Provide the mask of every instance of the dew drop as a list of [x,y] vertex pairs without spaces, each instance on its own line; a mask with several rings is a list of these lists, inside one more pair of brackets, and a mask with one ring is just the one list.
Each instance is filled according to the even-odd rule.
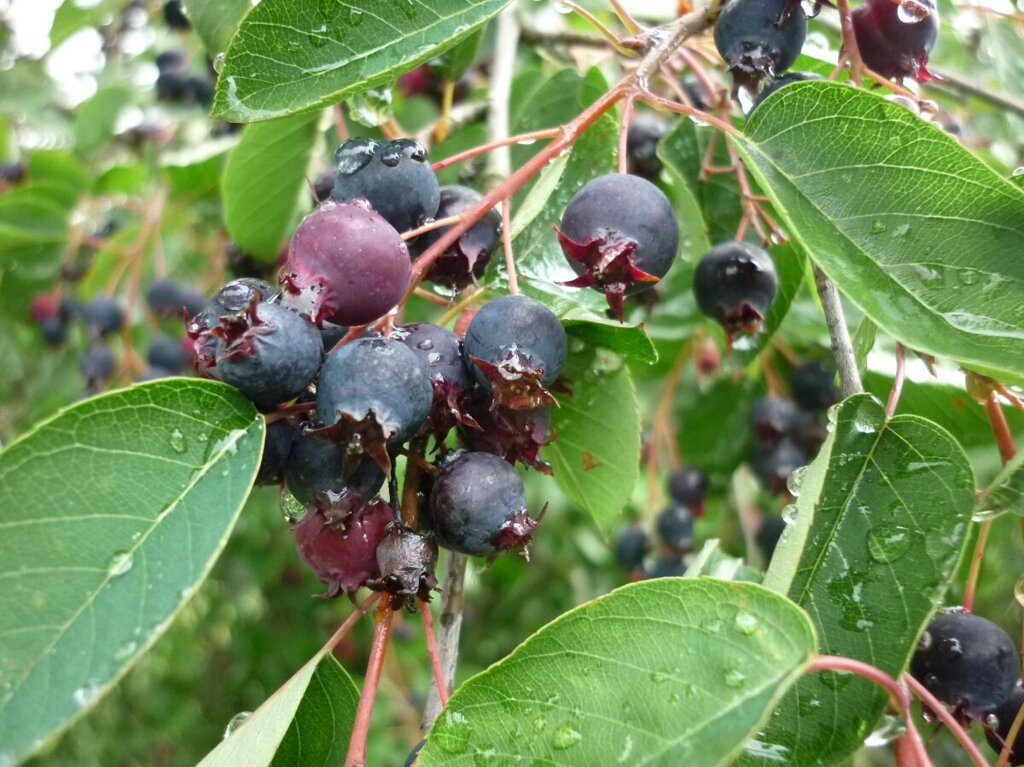
[[735,688],[742,686],[747,679],[745,674],[738,669],[731,669],[726,672],[724,679],[726,685]]
[[378,142],[371,139],[359,137],[347,141],[339,147],[335,154],[335,163],[337,172],[344,175],[352,175],[368,164],[379,150],[380,146]]
[[176,428],[170,433],[169,443],[172,450],[179,454],[184,453],[187,449],[186,439],[184,434],[180,429]]
[[415,4],[414,0],[397,0],[398,6],[407,18],[412,19],[415,15]]
[[431,741],[436,742],[443,751],[450,754],[462,754],[466,752],[472,732],[472,729],[468,720],[461,712],[446,710],[436,724],[432,732]]
[[552,737],[552,747],[557,750],[565,750],[577,745],[582,741],[583,737],[581,733],[573,728],[568,722],[558,727],[555,731]]
[[219,75],[223,71],[226,60],[226,54],[223,52],[219,52],[214,57],[212,61],[212,66],[215,72]]
[[571,6],[561,0],[555,0],[553,4],[556,11],[562,15],[566,15],[571,14],[573,10]]
[[357,27],[362,23],[364,15],[362,10],[355,8],[350,8],[347,18],[347,23],[353,27]]
[[793,524],[798,516],[799,508],[797,504],[788,504],[781,510],[781,516],[784,522],[788,525]]
[[798,468],[791,472],[787,479],[787,489],[792,496],[797,497],[800,495],[802,485],[808,470],[808,466],[804,466]]
[[756,633],[759,627],[759,621],[755,616],[748,613],[739,612],[736,616],[735,621],[736,627],[743,635],[750,636]]
[[113,659],[118,662],[125,661],[133,655],[138,646],[137,642],[130,640],[121,643],[116,647],[113,655]]
[[927,3],[920,0],[902,0],[899,4],[897,11],[897,15],[900,21],[907,24],[915,24],[919,23],[928,17],[932,10]]
[[72,694],[73,701],[79,708],[83,708],[89,705],[99,697],[103,687],[99,682],[92,681],[76,689]]
[[430,351],[434,348],[434,344],[432,339],[424,339],[419,342],[416,345],[418,349],[426,351]]
[[1016,177],[1024,176],[1024,166],[1019,166],[1013,170],[1011,176]]
[[223,733],[222,739],[227,739],[252,716],[252,711],[243,711],[234,715],[229,721]]
[[879,234],[883,233],[887,231],[888,227],[883,221],[879,220],[875,220],[871,226],[871,234]]
[[115,578],[124,575],[132,569],[134,562],[133,554],[128,551],[118,551],[112,557],[107,566],[107,572],[110,577]]
[[864,743],[865,747],[874,748],[883,747],[888,745],[905,734],[906,728],[903,722],[902,718],[887,714],[883,718],[878,727],[865,738]]
[[903,556],[909,551],[912,541],[911,531],[907,528],[897,525],[881,525],[872,529],[868,535],[868,546],[871,557],[881,563],[889,563],[897,560]]

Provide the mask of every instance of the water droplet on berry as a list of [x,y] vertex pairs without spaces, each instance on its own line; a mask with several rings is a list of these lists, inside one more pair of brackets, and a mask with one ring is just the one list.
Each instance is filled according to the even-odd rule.
[[215,72],[219,75],[224,69],[226,58],[226,54],[223,52],[219,52],[213,57],[212,66]]
[[788,525],[793,524],[797,517],[799,510],[797,504],[788,504],[782,509],[781,516],[784,522]]
[[759,627],[759,622],[756,616],[746,613],[741,612],[736,615],[735,621],[736,627],[743,635],[750,636],[756,633]]
[[426,351],[431,351],[434,347],[434,341],[428,338],[420,341],[416,344],[417,348]]
[[871,557],[881,563],[890,563],[900,558],[909,551],[912,541],[911,531],[907,528],[897,525],[881,525],[872,529],[868,535],[868,546]]
[[577,745],[582,741],[583,737],[581,733],[577,731],[569,724],[565,723],[558,727],[555,731],[552,738],[552,747],[557,750],[565,750]]
[[169,444],[173,451],[180,454],[185,452],[187,448],[187,444],[184,433],[179,429],[176,428],[170,433]]
[[792,496],[797,497],[800,495],[801,488],[809,467],[804,466],[798,468],[791,472],[787,479],[787,489]]
[[229,738],[234,732],[246,722],[253,713],[249,711],[243,711],[233,716],[229,721],[224,731],[222,738],[225,739]]
[[338,148],[335,155],[336,168],[339,174],[352,175],[367,165],[379,148],[379,143],[371,139],[357,138],[347,141]]
[[72,694],[73,701],[79,708],[83,708],[89,705],[99,697],[103,687],[99,682],[91,681],[86,684],[76,689]]
[[731,669],[726,672],[724,679],[726,685],[735,688],[742,686],[748,677],[739,669]]
[[445,710],[434,726],[431,735],[431,741],[435,743],[445,752],[451,754],[462,754],[466,752],[472,732],[468,719],[461,712]]
[[901,717],[886,714],[883,718],[878,727],[865,738],[864,743],[865,747],[873,748],[884,747],[901,737],[905,734],[906,728]]
[[115,578],[123,575],[130,571],[134,563],[134,558],[132,553],[128,551],[118,551],[112,557],[108,564],[107,571],[110,577]]
[[920,0],[902,0],[899,5],[897,11],[897,15],[900,21],[907,24],[916,24],[924,20],[930,15],[931,11],[927,3]]

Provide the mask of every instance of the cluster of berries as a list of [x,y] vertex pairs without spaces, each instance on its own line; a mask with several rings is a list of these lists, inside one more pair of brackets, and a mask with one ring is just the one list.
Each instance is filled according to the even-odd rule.
[[699,470],[687,466],[674,471],[670,476],[668,482],[669,505],[658,514],[655,523],[658,543],[656,552],[653,557],[649,557],[653,548],[651,538],[641,523],[634,523],[624,528],[618,533],[615,543],[615,555],[620,565],[637,578],[654,578],[683,575],[687,568],[686,558],[694,549],[694,519],[703,515],[708,486],[707,476]]
[[88,345],[78,358],[79,369],[86,380],[88,393],[95,393],[104,389],[108,380],[115,374],[118,359],[106,341],[124,327],[124,314],[120,304],[112,297],[98,296],[84,304],[68,294],[62,298],[55,293],[39,294],[33,299],[30,309],[30,316],[38,324],[44,340],[48,345],[55,347],[61,346],[67,342],[72,323],[79,320],[85,325],[88,335]]
[[[958,608],[940,613],[932,620],[921,637],[910,664],[910,673],[942,703],[950,707],[954,716],[963,723],[978,721],[983,726],[988,743],[997,754],[1006,746],[1010,730],[1024,703],[1024,688],[1021,681],[1021,663],[1018,651],[1009,635],[995,623]],[[1010,746],[1010,765],[1024,765],[1024,727]]]
[[210,76],[191,73],[187,56],[182,51],[170,50],[157,55],[155,62],[159,73],[156,82],[156,93],[159,100],[171,103],[186,105],[193,104],[208,108],[212,103],[215,89]]
[[[763,88],[772,91],[789,83],[818,76],[806,73],[783,74],[796,62],[807,35],[807,16],[800,0],[726,0],[713,29],[716,47],[728,66],[736,89],[766,96]],[[928,57],[937,40],[939,25],[938,12],[934,0],[865,0],[852,14],[853,27],[860,55],[866,65],[883,77],[901,80],[907,76],[920,81],[933,79],[927,68]],[[826,0],[816,0],[816,8]]]

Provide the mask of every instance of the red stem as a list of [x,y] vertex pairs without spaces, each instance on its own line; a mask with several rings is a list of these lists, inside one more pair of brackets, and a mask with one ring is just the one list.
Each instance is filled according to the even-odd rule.
[[429,603],[421,601],[419,606],[424,626],[427,648],[442,708],[447,705],[449,695],[438,648],[432,615]]
[[936,699],[922,684],[909,674],[903,674],[902,679],[909,688],[939,719],[951,732],[972,761],[978,767],[988,767],[988,763],[965,729],[956,720],[941,702]]
[[905,379],[905,367],[906,351],[903,344],[897,343],[896,352],[896,370],[893,385],[888,398],[886,409],[886,418],[891,419],[895,413],[902,391],[903,386]]
[[384,613],[375,626],[366,675],[360,697],[344,767],[365,767],[367,738],[373,709],[383,668],[383,664],[394,616],[394,611],[385,606]]
[[984,404],[1000,453],[1003,464],[1007,463],[1016,456],[1017,450],[1004,413],[994,391],[989,395]]
[[534,140],[557,137],[561,128],[552,128],[529,132],[489,142],[456,154],[432,164],[432,168],[436,172],[458,163],[480,155],[500,147]]

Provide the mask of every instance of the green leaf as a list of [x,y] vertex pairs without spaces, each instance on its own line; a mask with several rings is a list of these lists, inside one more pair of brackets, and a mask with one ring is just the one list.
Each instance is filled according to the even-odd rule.
[[502,661],[461,685],[436,723],[417,762],[420,767],[472,765],[518,761],[539,765],[699,765],[705,767],[730,764],[738,749],[811,659],[816,639],[807,616],[788,601],[755,584],[699,579],[664,578],[626,586],[569,612],[537,632]]
[[31,181],[30,187],[39,193],[50,197],[52,201],[70,210],[75,207],[83,194],[88,190],[92,175],[71,152],[56,150],[38,150],[31,153],[28,160],[28,177]]
[[862,377],[865,375],[867,368],[867,362],[868,356],[874,346],[877,335],[877,327],[868,316],[863,316],[854,334],[853,341],[853,347],[858,369]]
[[745,581],[760,583],[763,577],[762,573],[746,564],[743,559],[729,555],[721,550],[719,540],[715,538],[706,541],[704,545],[687,567],[684,578],[711,577],[731,581]]
[[[801,481],[796,520],[783,534],[763,583],[808,610],[818,632],[821,653],[857,658],[895,677],[906,667],[923,627],[941,601],[965,543],[974,497],[974,477],[961,448],[947,432],[918,416],[900,415],[886,422],[882,405],[870,395],[860,394],[843,401],[836,412],[834,429]],[[776,764],[763,753],[782,755],[789,764],[835,765],[858,749],[884,711],[887,693],[865,679],[828,673],[800,679],[758,740],[758,757],[749,751],[740,764]]]
[[239,123],[264,120],[331,104],[370,88],[391,84],[402,73],[433,58],[469,37],[477,27],[498,13],[509,0],[401,0],[385,3],[375,0],[264,0],[246,15],[228,49],[217,88],[213,112],[215,117]]
[[188,379],[167,379],[99,396],[60,412],[0,451],[0,577],[5,585],[0,594],[0,744],[8,762],[16,761],[82,716],[126,671],[161,634],[205,577],[223,546],[253,482],[263,446],[263,420],[237,391],[220,383]]
[[240,142],[234,135],[204,142],[198,145],[163,154],[161,158],[162,169],[170,184],[171,191],[174,197],[192,199],[218,192],[226,154]]
[[74,127],[75,135],[75,148],[80,155],[89,155],[104,146],[113,134],[118,116],[122,108],[132,101],[132,89],[123,85],[115,85],[99,89],[95,95],[80,104],[76,110]]
[[718,377],[706,389],[690,378],[683,380],[676,401],[675,410],[678,427],[678,443],[684,462],[709,474],[724,478],[735,470],[748,454],[752,439],[751,412],[757,400],[764,395],[763,385],[748,377],[737,383],[728,378]]
[[185,9],[190,22],[211,56],[226,51],[231,40],[244,16],[253,6],[251,0],[186,0]]
[[815,81],[788,85],[760,107],[749,121],[747,136],[735,141],[786,222],[789,231],[849,298],[883,329],[912,348],[953,359],[970,368],[1007,380],[1024,382],[1024,304],[1018,299],[1024,279],[1024,262],[1005,255],[1024,251],[1024,193],[993,172],[946,133],[879,95],[835,83]]
[[68,227],[68,210],[52,200],[51,196],[37,192],[33,186],[16,189],[0,197],[0,270],[13,272],[23,279],[45,278],[55,273],[64,254]]
[[1024,516],[1024,451],[1021,451],[1009,462],[1005,466],[982,496],[978,498],[975,507],[975,514],[987,515],[1009,511],[1020,516]]
[[359,698],[359,690],[331,652],[320,651],[260,707],[200,762],[200,767],[284,767],[340,764],[344,760]]
[[563,373],[573,394],[557,394],[560,407],[551,407],[552,426],[557,436],[551,444],[543,449],[543,456],[550,461],[556,481],[570,499],[590,514],[603,534],[607,537],[618,524],[621,513],[632,492],[639,470],[641,425],[635,390],[627,370],[618,356],[597,350],[571,335],[570,348],[581,350],[572,354]]
[[446,80],[457,81],[472,66],[480,47],[485,27],[481,25],[476,31],[459,44],[444,53],[440,58],[438,64],[439,74]]
[[300,199],[309,199],[308,193],[301,195],[306,188],[306,174],[316,141],[322,112],[309,112],[246,127],[241,141],[229,155],[222,183],[226,224],[231,237],[245,251],[267,262],[277,258],[281,246],[290,232]]

